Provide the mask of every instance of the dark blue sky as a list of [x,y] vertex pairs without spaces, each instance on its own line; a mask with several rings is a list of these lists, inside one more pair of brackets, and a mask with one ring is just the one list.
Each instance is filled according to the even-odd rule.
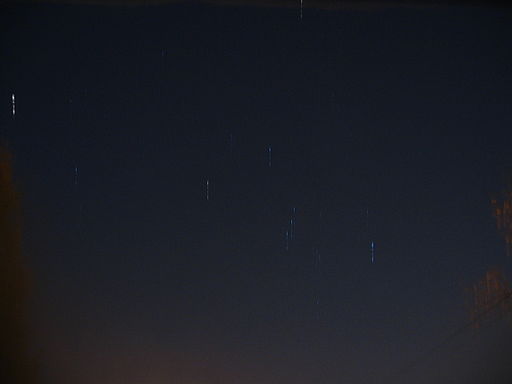
[[[0,128],[13,153],[15,178],[23,197],[24,251],[32,272],[34,343],[48,383],[148,383],[161,382],[208,383],[485,383],[512,374],[502,355],[511,351],[511,328],[498,323],[475,335],[468,329],[431,354],[431,349],[469,321],[466,289],[495,265],[510,275],[512,265],[491,216],[490,195],[504,187],[502,173],[511,162],[512,31],[511,10],[484,8],[377,8],[367,11],[306,9],[300,22],[297,9],[168,5],[149,7],[46,6],[7,7],[0,17],[1,32],[0,91]],[[16,118],[11,115],[11,93],[16,96]],[[371,261],[370,242],[375,243],[375,263]],[[272,166],[268,165],[268,147],[272,148]]]

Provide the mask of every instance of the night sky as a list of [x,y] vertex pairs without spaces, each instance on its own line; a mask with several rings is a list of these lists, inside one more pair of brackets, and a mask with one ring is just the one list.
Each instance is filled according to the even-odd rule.
[[13,173],[21,198],[23,225],[22,250],[30,273],[30,347],[40,367],[41,383],[184,383],[258,384],[263,383],[509,383],[512,376],[512,327],[503,320],[476,331],[468,327],[468,289],[492,267],[499,267],[510,280],[512,264],[491,212],[490,195],[504,188],[503,172],[512,162],[512,9],[486,7],[382,7],[327,9],[300,7],[260,7],[253,5],[168,4],[151,6],[42,5],[4,6],[0,11],[0,135],[12,154]]

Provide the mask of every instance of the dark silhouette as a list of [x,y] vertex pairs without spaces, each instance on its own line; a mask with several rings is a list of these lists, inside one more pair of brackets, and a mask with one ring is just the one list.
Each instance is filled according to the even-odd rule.
[[26,267],[21,256],[21,232],[19,208],[19,196],[14,187],[11,172],[11,157],[5,146],[0,146],[0,153],[0,283],[0,361],[3,366],[0,369],[0,383],[32,383],[34,371],[27,347],[26,307],[28,288]]

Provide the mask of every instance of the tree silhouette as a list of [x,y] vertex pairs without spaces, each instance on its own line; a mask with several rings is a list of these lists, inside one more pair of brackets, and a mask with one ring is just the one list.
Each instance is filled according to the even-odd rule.
[[13,185],[11,170],[11,156],[5,146],[0,146],[0,382],[17,384],[34,382],[33,378],[34,370],[28,354],[28,347],[26,320],[27,276],[21,253],[21,232],[19,206],[19,196]]

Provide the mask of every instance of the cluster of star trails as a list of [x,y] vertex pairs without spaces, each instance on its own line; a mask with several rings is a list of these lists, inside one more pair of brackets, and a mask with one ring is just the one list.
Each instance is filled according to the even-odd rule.
[[[290,252],[292,244],[296,235],[296,207],[292,207],[289,212],[287,225],[285,226],[284,233],[284,242],[283,247],[286,252]],[[376,244],[373,238],[373,234],[370,228],[370,217],[369,208],[364,209],[366,233],[368,240],[370,259],[371,264],[375,264],[376,260]],[[207,178],[204,185],[205,201],[211,201],[211,180]],[[267,161],[267,167],[272,169],[272,146],[268,145],[266,149]],[[233,149],[233,134],[229,133],[229,151],[232,155]],[[319,269],[320,261],[320,256],[317,249],[314,250],[315,256],[319,260],[315,262],[316,268]],[[78,168],[75,168],[75,180],[78,181]]]
[[[303,212],[301,207],[298,208],[292,204],[289,203],[286,215],[281,220],[279,237],[283,240],[280,246],[285,254],[292,256],[299,250],[298,246],[302,241],[297,242],[297,226],[298,212]],[[312,304],[315,309],[316,317],[320,319],[320,312],[322,271],[321,264],[321,255],[318,243],[315,239],[316,244],[311,251],[313,262],[311,275],[313,278],[312,295]],[[260,153],[264,152],[264,156],[259,155],[261,169],[274,173],[274,169],[279,169],[280,161],[279,152],[273,154],[273,150],[280,147],[273,147],[272,143],[268,143],[259,149]],[[365,233],[365,247],[369,247],[370,260],[371,264],[376,264],[376,244],[370,226],[370,212],[369,208],[364,208],[362,212],[365,217],[365,224],[366,230],[360,231]],[[204,200],[209,204],[214,201],[216,196],[212,195],[212,181],[215,185],[215,176],[210,173],[203,178]],[[229,154],[232,162],[235,148],[235,141],[233,133],[229,131],[225,149]],[[73,183],[78,193],[80,169],[76,160],[72,166],[73,178]],[[16,97],[14,92],[11,92],[11,99],[12,117],[14,118],[16,114]],[[72,103],[72,99],[68,98],[70,113],[71,125],[72,129],[74,125]],[[82,205],[78,202],[81,216]],[[322,213],[320,212],[319,218],[322,222]],[[72,138],[72,147],[74,144],[75,138]],[[300,234],[303,227],[300,225],[299,230]],[[302,2],[301,0],[301,19],[302,17]],[[166,54],[162,49],[162,57]]]
[[[315,245],[312,249],[312,258],[313,262],[311,271],[312,281],[311,291],[312,293],[312,300],[311,304],[314,309],[314,316],[319,322],[321,319],[321,289],[323,278],[321,254],[319,246]],[[296,206],[290,206],[284,222],[282,226],[282,245],[284,254],[291,255],[298,251],[296,239],[297,235],[297,220],[299,211]],[[364,220],[364,225],[360,228],[364,238],[365,247],[369,252],[369,261],[372,265],[376,263],[376,243],[374,239],[373,227],[369,208],[366,207],[362,209]],[[265,152],[265,162],[260,163],[260,166],[270,170],[274,165],[279,166],[278,157],[273,158],[273,146],[269,144],[260,150]],[[216,198],[211,194],[212,178],[209,176],[204,178],[204,200],[209,203]],[[234,137],[232,133],[229,133],[227,150],[232,157],[234,148]],[[322,213],[320,210],[319,215],[319,220],[323,221]],[[276,159],[276,164],[272,161]]]

